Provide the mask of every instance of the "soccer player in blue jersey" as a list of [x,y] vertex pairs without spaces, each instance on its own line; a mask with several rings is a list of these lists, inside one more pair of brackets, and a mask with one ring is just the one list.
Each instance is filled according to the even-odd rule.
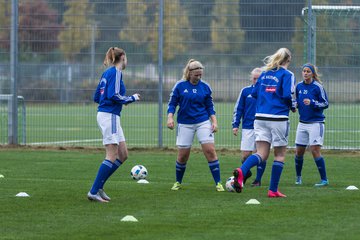
[[107,52],[104,60],[104,64],[107,68],[101,77],[94,95],[94,100],[98,104],[97,122],[103,137],[103,144],[106,150],[106,155],[104,160],[100,166],[97,175],[91,188],[87,196],[90,201],[107,202],[111,200],[109,196],[104,191],[103,186],[110,176],[125,162],[128,157],[128,152],[123,131],[120,122],[120,114],[124,103],[127,104],[140,100],[140,94],[137,93],[131,96],[125,96],[126,90],[124,83],[122,71],[126,68],[127,62],[126,54],[124,50],[116,47],[110,47]]
[[315,184],[315,187],[320,187],[327,186],[329,183],[327,178],[324,158],[321,154],[321,147],[324,141],[324,134],[325,126],[324,128],[325,117],[322,111],[329,106],[327,95],[323,86],[316,67],[309,63],[302,66],[302,73],[303,81],[297,84],[296,89],[296,99],[299,116],[299,121],[296,134],[296,150],[295,157],[296,179],[295,184],[299,185],[302,184],[302,175],[301,175],[303,164],[303,156],[308,145],[309,147],[317,167],[320,174],[320,182]]
[[175,126],[174,120],[174,116],[177,106],[179,106],[177,113],[177,133],[176,144],[178,148],[178,154],[176,162],[176,181],[171,189],[175,191],[181,189],[181,185],[186,168],[186,165],[189,159],[191,148],[195,134],[201,145],[204,154],[206,158],[215,183],[216,191],[222,192],[224,189],[221,183],[219,161],[215,149],[214,138],[214,134],[218,129],[213,100],[212,95],[212,90],[209,84],[202,80],[204,68],[202,64],[198,61],[190,59],[183,71],[183,78],[175,84],[170,95],[170,99],[168,105],[168,111],[167,127],[172,130]]
[[234,170],[234,187],[237,192],[242,192],[244,177],[251,168],[268,159],[271,145],[274,147],[274,160],[272,168],[268,197],[287,197],[278,190],[279,183],[285,160],[286,148],[288,144],[289,122],[289,110],[295,111],[294,105],[292,99],[292,95],[295,89],[295,78],[293,73],[287,69],[291,61],[291,52],[285,48],[280,48],[273,55],[269,56],[264,59],[265,66],[265,70],[260,76],[252,92],[252,96],[257,99],[254,126],[256,146],[256,153],[249,156],[242,166]]
[[[234,108],[232,124],[233,129],[233,135],[238,136],[239,126],[242,119],[241,144],[240,148],[242,155],[242,163],[244,163],[249,156],[256,150],[254,129],[254,125],[256,105],[256,99],[252,97],[251,93],[258,79],[262,72],[262,68],[256,68],[251,71],[250,78],[252,82],[252,85],[246,87],[241,90],[239,96],[237,100]],[[260,186],[262,176],[266,167],[266,161],[262,161],[257,167],[257,173],[255,181],[250,186]],[[246,180],[252,176],[250,169],[247,174],[244,178],[244,185]]]

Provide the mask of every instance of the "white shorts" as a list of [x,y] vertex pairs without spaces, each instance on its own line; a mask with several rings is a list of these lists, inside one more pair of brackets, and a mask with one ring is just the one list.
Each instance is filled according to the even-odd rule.
[[297,128],[296,135],[296,139],[295,141],[296,145],[301,145],[306,146],[310,145],[311,146],[318,145],[322,146],[324,142],[324,133],[325,127],[324,123],[311,123],[307,124],[299,122]]
[[269,143],[274,147],[287,146],[288,144],[288,139],[290,123],[288,120],[282,121],[277,121],[259,120],[255,119],[254,124],[255,137],[255,141],[265,141]]
[[117,115],[111,113],[103,112],[98,112],[97,115],[97,122],[103,137],[103,145],[114,144],[119,144],[119,142],[124,142],[125,140],[124,134],[122,128],[120,124],[120,117]]
[[240,150],[243,151],[255,151],[256,149],[255,138],[255,134],[254,129],[242,129],[242,134]]
[[198,140],[200,144],[210,143],[214,143],[214,134],[212,130],[210,119],[206,121],[196,124],[178,124],[177,128],[177,132],[176,145],[180,148],[190,148],[192,145],[195,133],[196,133]]

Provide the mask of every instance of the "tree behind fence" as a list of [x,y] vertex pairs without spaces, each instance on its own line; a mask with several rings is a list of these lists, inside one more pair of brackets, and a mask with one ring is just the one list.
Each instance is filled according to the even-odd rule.
[[[142,94],[143,102],[125,107],[122,123],[129,146],[152,147],[159,145],[173,147],[175,143],[175,133],[166,129],[166,105],[172,86],[182,77],[182,69],[190,58],[199,59],[205,66],[204,79],[212,86],[220,127],[216,140],[219,147],[238,148],[240,139],[231,135],[232,110],[241,88],[250,84],[248,75],[252,68],[262,66],[262,59],[282,47],[288,47],[293,53],[293,60],[290,68],[296,75],[297,81],[301,81],[300,67],[307,60],[307,20],[301,15],[308,2],[299,0],[270,2],[264,0],[252,1],[192,1],[164,0],[164,30],[162,35],[158,35],[159,1],[130,0],[118,2],[89,1],[19,0],[19,39],[18,94],[24,97],[27,109],[26,134],[27,144],[52,145],[101,146],[101,137],[96,125],[96,106],[92,101],[92,95],[103,68],[102,63],[106,50],[113,45],[124,48],[128,56],[129,64],[125,72],[125,82],[129,96],[136,91]],[[325,113],[327,117],[325,148],[360,148],[360,128],[356,122],[359,115],[359,79],[360,39],[358,14],[340,15],[328,12],[317,16],[316,41],[316,59],[330,102],[330,107]],[[11,1],[0,0],[0,94],[10,94],[9,48]],[[164,38],[163,59],[163,116],[158,116],[158,42],[160,37]],[[1,124],[7,121],[7,104],[1,103],[0,108]],[[312,1],[313,5],[350,4],[345,1]],[[290,142],[294,139],[297,115],[292,115]],[[158,139],[158,118],[163,117],[163,139]],[[6,130],[0,137],[0,144],[7,144]],[[352,6],[360,6],[360,1],[352,1]]]

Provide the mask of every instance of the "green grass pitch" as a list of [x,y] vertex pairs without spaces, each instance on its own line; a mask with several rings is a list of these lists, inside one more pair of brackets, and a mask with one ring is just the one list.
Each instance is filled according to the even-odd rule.
[[[324,152],[326,161],[330,186],[320,189],[313,188],[313,184],[320,179],[313,161],[308,152],[305,159],[303,174],[303,186],[295,186],[293,156],[289,151],[280,184],[280,190],[289,197],[281,199],[270,199],[266,197],[271,169],[270,160],[263,178],[263,186],[258,188],[246,187],[243,193],[216,192],[210,172],[203,154],[193,150],[183,181],[184,189],[176,192],[170,190],[174,180],[176,151],[148,150],[130,150],[129,160],[115,173],[105,186],[106,191],[112,198],[111,203],[103,204],[88,201],[86,196],[104,155],[103,150],[89,149],[54,150],[22,148],[0,148],[0,174],[5,175],[0,180],[0,239],[153,239],[162,240],[175,239],[341,239],[357,239],[360,235],[360,192],[345,190],[348,185],[360,186],[360,177],[358,173],[359,153],[341,152]],[[223,183],[230,176],[233,169],[239,165],[239,152],[218,151]],[[148,184],[137,184],[130,176],[130,169],[137,164],[143,164],[149,171]],[[132,215],[138,219],[137,223],[120,221],[125,215]],[[247,201],[254,198],[260,201],[261,205],[245,205]],[[14,197],[19,192],[29,193],[29,198]]]
[[[40,104],[27,104],[26,109],[26,144],[31,145],[40,145],[85,146],[102,147],[101,141],[102,139],[96,121],[96,104],[82,105],[84,104],[62,104],[42,103]],[[325,130],[325,140],[324,147],[328,149],[359,149],[360,141],[360,131],[358,120],[360,117],[360,104],[331,104],[329,109],[325,110],[326,119]],[[158,105],[155,103],[142,103],[141,102],[125,106],[122,113],[121,122],[127,140],[127,144],[131,147],[158,147]],[[216,146],[220,148],[226,148],[239,149],[240,137],[233,137],[231,124],[233,113],[234,103],[215,103],[219,128],[219,130],[216,134]],[[167,147],[175,147],[175,131],[167,130],[166,123],[166,103],[163,107],[162,139],[163,138],[162,146]],[[0,124],[5,127],[0,129],[0,144],[7,144],[8,140],[7,135],[7,111],[0,108]],[[290,113],[290,123],[289,146],[294,146],[296,128],[298,121],[298,113]],[[19,119],[19,143],[23,140],[22,117],[20,114]],[[196,140],[194,146],[199,146]]]

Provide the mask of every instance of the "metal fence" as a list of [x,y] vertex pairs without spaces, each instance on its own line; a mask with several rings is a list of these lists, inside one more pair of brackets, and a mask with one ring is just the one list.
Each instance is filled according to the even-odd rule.
[[[176,134],[166,128],[166,106],[171,88],[182,75],[182,70],[189,59],[194,58],[201,61],[205,66],[204,80],[211,84],[220,128],[216,138],[216,146],[228,148],[238,148],[240,139],[233,136],[231,129],[232,111],[240,89],[250,84],[248,73],[255,67],[263,66],[262,59],[282,47],[288,47],[293,53],[293,60],[290,69],[297,76],[297,82],[301,81],[301,65],[311,59],[319,68],[330,102],[330,108],[325,111],[326,119],[325,148],[338,149],[360,149],[360,125],[358,121],[360,114],[360,80],[360,13],[357,9],[360,5],[360,1],[313,1],[310,10],[308,1],[290,0],[195,1],[163,0],[146,1],[142,0],[112,1],[85,0],[71,1],[45,0],[19,0],[18,32],[17,95],[23,96],[26,104],[26,126],[21,126],[22,120],[18,121],[19,129],[25,129],[26,145],[101,146],[101,136],[96,123],[96,104],[92,102],[92,96],[103,68],[102,63],[106,50],[113,45],[125,49],[129,61],[124,78],[128,95],[137,92],[141,93],[143,101],[126,106],[123,111],[122,122],[128,145],[132,147],[174,147]],[[0,0],[0,94],[12,94],[10,66],[11,0]],[[1,134],[0,144],[7,144],[8,110],[6,101],[0,101]],[[290,142],[294,142],[295,132],[298,116],[293,113]]]

